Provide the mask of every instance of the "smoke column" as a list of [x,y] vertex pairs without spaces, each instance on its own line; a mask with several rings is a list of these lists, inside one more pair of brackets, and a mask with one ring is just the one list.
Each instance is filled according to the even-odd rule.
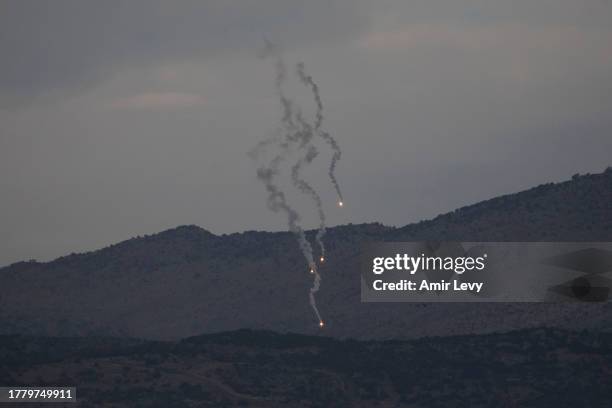
[[292,168],[292,180],[295,187],[303,193],[311,197],[316,206],[319,219],[319,228],[315,237],[315,239],[321,251],[321,260],[325,260],[325,247],[322,239],[326,232],[326,219],[321,199],[319,195],[316,191],[310,184],[300,177],[300,172],[303,167],[308,165],[315,159],[318,154],[318,152],[314,146],[310,145],[305,156],[300,159]]
[[313,284],[309,291],[309,301],[312,308],[317,318],[318,318],[320,327],[323,327],[323,319],[322,319],[317,306],[315,296],[316,292],[318,292],[320,287],[321,277],[316,268],[313,271],[314,275],[314,279]]
[[268,198],[267,202],[268,208],[274,212],[283,212],[287,215],[289,230],[295,234],[301,251],[309,265],[311,273],[314,274],[313,286],[309,289],[309,302],[318,320],[321,327],[324,325],[320,313],[316,304],[315,293],[319,291],[321,279],[312,255],[312,247],[306,238],[303,230],[299,225],[300,216],[294,209],[288,205],[285,195],[274,182],[274,178],[278,173],[278,165],[283,157],[279,155],[272,160],[269,167],[260,167],[257,171],[258,178],[263,181],[268,193]]
[[329,177],[336,191],[340,201],[339,202],[342,206],[343,199],[340,187],[335,175],[335,172],[337,163],[341,158],[341,150],[336,140],[328,133],[320,129],[324,118],[323,113],[323,106],[319,91],[318,85],[313,80],[311,76],[306,74],[304,64],[300,62],[296,66],[299,79],[302,83],[310,88],[313,94],[317,106],[315,127],[315,131],[329,144],[333,151],[333,153],[328,172]]
[[[287,217],[289,230],[296,236],[300,249],[308,264],[311,272],[314,276],[313,285],[309,292],[309,302],[316,316],[319,320],[319,325],[323,328],[323,322],[316,303],[315,294],[320,288],[321,277],[314,261],[312,247],[306,238],[305,234],[299,223],[300,217],[297,211],[288,204],[285,194],[275,181],[276,176],[280,174],[279,168],[281,163],[286,157],[291,147],[297,144],[299,149],[305,148],[310,142],[313,136],[312,127],[303,118],[299,110],[294,113],[294,103],[283,93],[283,84],[286,79],[286,67],[283,60],[273,49],[271,44],[266,41],[267,53],[276,57],[276,71],[275,86],[283,112],[281,121],[283,129],[283,138],[273,137],[259,143],[250,153],[253,158],[257,159],[262,150],[273,144],[281,150],[266,164],[260,166],[257,170],[257,177],[263,182],[268,194],[267,205],[271,211],[284,213]],[[317,234],[317,241],[324,252],[322,237],[325,231],[324,226],[325,220],[320,197],[312,187],[300,177],[302,167],[311,163],[318,153],[314,146],[310,146],[305,154],[292,168],[291,178],[294,186],[311,197],[317,205],[322,227]],[[299,123],[301,128],[295,124],[294,116]]]
[[[293,114],[300,126],[300,130],[296,130],[295,122],[290,121],[291,113],[283,115],[283,121],[287,130],[295,130],[294,134],[288,133],[287,140],[298,143],[300,149],[308,146],[307,153],[292,166],[291,177],[293,184],[298,190],[307,195],[312,199],[316,206],[319,219],[319,227],[315,239],[320,248],[321,254],[321,261],[325,260],[325,247],[323,241],[323,237],[326,232],[326,219],[321,198],[314,188],[305,180],[300,176],[302,168],[309,165],[318,156],[318,151],[311,143],[313,136],[313,129],[311,125],[305,121],[299,109]],[[309,301],[312,308],[319,321],[320,326],[323,327],[323,321],[317,306],[315,295],[319,290],[321,282],[321,277],[315,265],[311,263],[310,271],[314,274],[314,280],[309,292]],[[285,113],[287,112],[287,105],[291,111],[291,105],[281,100]],[[279,93],[282,97],[282,88],[279,86]],[[312,248],[309,259],[312,260]],[[285,72],[280,69],[276,72]]]
[[[315,239],[320,248],[321,254],[321,262],[325,261],[325,247],[323,242],[323,238],[326,232],[326,217],[323,209],[321,197],[312,186],[300,177],[301,170],[305,165],[309,165],[319,153],[313,145],[310,145],[304,157],[295,164],[292,169],[292,181],[297,189],[311,197],[316,206],[319,219],[319,227]],[[311,125],[304,120],[299,110],[296,114],[296,118],[301,127],[300,146],[304,146],[310,143],[313,137],[313,129]]]
[[268,208],[274,212],[282,212],[286,214],[288,221],[288,226],[290,231],[295,234],[301,251],[312,270],[316,273],[316,266],[312,254],[312,247],[306,238],[303,230],[299,225],[300,218],[298,213],[288,204],[285,195],[274,182],[274,178],[278,173],[278,165],[281,160],[281,156],[276,156],[270,163],[268,167],[260,167],[257,171],[257,176],[264,184],[268,194],[267,203]]

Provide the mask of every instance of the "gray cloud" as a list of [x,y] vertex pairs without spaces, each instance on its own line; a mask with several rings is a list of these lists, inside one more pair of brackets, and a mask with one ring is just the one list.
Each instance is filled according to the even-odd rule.
[[170,2],[162,0],[108,1],[82,0],[63,0],[48,2],[29,0],[11,0],[2,2],[0,16],[0,53],[3,62],[0,66],[0,95],[3,105],[9,105],[47,91],[69,90],[94,84],[123,68],[184,59],[202,58],[244,49],[254,50],[263,45],[262,36],[281,40],[286,47],[341,38],[360,30],[366,21],[363,13],[356,7],[341,7],[328,0],[315,0],[307,2],[279,0],[263,0],[255,2],[236,2],[221,0],[182,0]]
[[[90,250],[137,235],[192,222],[219,234],[250,229],[285,230],[285,222],[265,208],[265,195],[244,152],[273,133],[282,115],[274,89],[274,65],[256,58],[265,36],[283,45],[288,67],[302,60],[318,84],[325,107],[325,127],[343,147],[343,158],[337,169],[346,204],[341,212],[329,198],[322,201],[330,225],[374,221],[401,225],[501,194],[513,192],[541,183],[566,179],[576,172],[597,172],[611,164],[612,138],[612,10],[610,2],[598,0],[433,0],[357,2],[351,0],[298,2],[265,0],[256,2],[76,1],[37,2],[20,0],[0,2],[0,105],[11,109],[0,109],[0,265],[26,258],[47,259],[74,251]],[[330,151],[320,139],[319,154],[304,176],[323,197],[336,197],[326,177]],[[317,228],[319,218],[307,199],[279,177],[290,204],[300,210],[306,228]],[[297,82],[286,93],[304,107],[304,116],[314,122],[317,108],[308,89]],[[53,103],[25,103],[41,97]]]

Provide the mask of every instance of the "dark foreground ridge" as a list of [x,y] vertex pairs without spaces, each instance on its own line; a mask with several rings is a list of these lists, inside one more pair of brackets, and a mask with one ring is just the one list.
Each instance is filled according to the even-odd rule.
[[500,407],[559,407],[563,406],[594,407],[608,406],[612,393],[609,381],[612,362],[612,333],[594,332],[575,332],[552,329],[533,329],[499,334],[425,338],[411,341],[360,341],[246,330],[199,336],[175,342],[157,342],[126,339],[92,338],[40,338],[17,336],[0,336],[0,382],[4,384],[37,385],[76,385],[80,406],[151,407],[231,407],[240,406],[263,407]]
[[[316,334],[321,333],[308,304],[307,293],[312,281],[291,233],[250,232],[217,236],[197,226],[184,226],[149,236],[139,237],[93,252],[71,255],[46,263],[22,262],[0,269],[0,334],[136,337],[154,339],[177,339],[197,334],[248,328]],[[325,335],[336,337],[369,338],[410,338],[423,336],[480,333],[544,326],[576,329],[612,327],[612,316],[609,305],[495,304],[491,305],[463,304],[446,305],[364,304],[360,303],[359,256],[361,245],[368,242],[431,239],[485,241],[612,241],[612,168],[603,173],[579,176],[558,184],[547,184],[459,209],[431,220],[396,228],[375,224],[348,225],[331,228],[327,235],[327,261],[321,268],[323,283],[317,302],[326,321]]]

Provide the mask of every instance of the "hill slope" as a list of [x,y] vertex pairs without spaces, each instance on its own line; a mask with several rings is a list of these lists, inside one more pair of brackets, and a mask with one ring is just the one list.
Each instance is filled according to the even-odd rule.
[[[195,226],[184,226],[150,236],[136,238],[90,253],[66,256],[48,263],[22,262],[0,269],[3,284],[0,288],[0,329],[2,333],[24,333],[44,335],[108,335],[168,339],[181,338],[199,333],[249,328],[306,333],[319,333],[306,298],[311,281],[293,238],[289,233],[250,232],[218,236]],[[612,241],[612,170],[601,174],[578,176],[564,183],[543,185],[526,191],[485,201],[421,223],[395,228],[374,224],[352,225],[331,228],[327,234],[328,261],[322,269],[324,281],[319,297],[319,304],[328,324],[324,334],[359,338],[376,337],[411,337],[495,331],[538,326],[579,327],[607,327],[611,319],[608,305],[487,304],[422,305],[404,304],[360,304],[358,255],[363,242],[389,240],[448,239],[492,241],[533,240],[591,240]]]

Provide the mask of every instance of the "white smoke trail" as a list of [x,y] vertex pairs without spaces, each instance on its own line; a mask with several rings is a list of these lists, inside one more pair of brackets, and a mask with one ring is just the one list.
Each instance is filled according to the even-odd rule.
[[257,177],[264,183],[268,195],[267,204],[269,209],[274,212],[281,212],[285,213],[287,217],[289,230],[295,234],[301,251],[311,269],[316,271],[316,266],[312,254],[312,248],[299,224],[300,218],[299,214],[288,204],[284,192],[275,184],[274,179],[278,172],[278,165],[282,156],[278,156],[270,162],[268,166],[263,166],[257,169]]
[[320,290],[321,277],[316,268],[313,270],[314,278],[313,285],[310,289],[309,294],[309,301],[312,308],[318,320],[321,327],[323,327],[323,320],[319,312],[316,302],[315,294]]
[[306,153],[292,168],[292,180],[295,187],[303,193],[311,197],[316,206],[319,219],[319,228],[315,237],[316,242],[319,246],[321,253],[321,260],[325,260],[325,247],[322,239],[326,232],[326,219],[321,198],[314,188],[300,176],[301,169],[305,166],[309,165],[315,159],[318,154],[317,149],[312,145],[310,145]]
[[[285,194],[274,180],[279,175],[281,162],[286,158],[292,146],[297,145],[298,150],[308,146],[306,154],[293,166],[291,176],[293,184],[301,191],[309,195],[315,201],[323,228],[320,228],[316,238],[322,250],[322,260],[324,255],[324,247],[322,243],[322,237],[325,231],[324,227],[325,219],[320,198],[318,194],[300,175],[302,167],[311,163],[317,155],[317,150],[310,143],[313,136],[312,126],[304,120],[299,110],[290,99],[286,97],[283,91],[283,84],[286,79],[286,67],[280,55],[276,55],[276,73],[275,86],[283,112],[281,122],[283,130],[283,136],[270,138],[259,143],[249,154],[256,159],[266,147],[274,146],[280,149],[274,158],[257,169],[257,177],[263,182],[268,194],[267,204],[269,209],[275,212],[283,212],[287,217],[289,230],[295,234],[301,251],[314,277],[313,285],[309,292],[309,302],[322,328],[323,322],[317,306],[315,294],[320,289],[321,277],[314,259],[312,247],[306,238],[305,234],[299,223],[300,217],[297,211],[288,204]],[[296,125],[294,118],[299,123],[300,127]]]
[[323,140],[327,142],[333,150],[333,154],[329,165],[328,175],[336,191],[341,204],[343,202],[343,198],[340,187],[335,174],[337,163],[341,158],[341,150],[336,140],[327,132],[322,130],[321,127],[324,119],[323,112],[323,105],[318,86],[314,81],[311,76],[306,74],[304,63],[299,62],[296,67],[297,73],[300,80],[303,84],[311,89],[317,106],[316,115],[315,130]]

